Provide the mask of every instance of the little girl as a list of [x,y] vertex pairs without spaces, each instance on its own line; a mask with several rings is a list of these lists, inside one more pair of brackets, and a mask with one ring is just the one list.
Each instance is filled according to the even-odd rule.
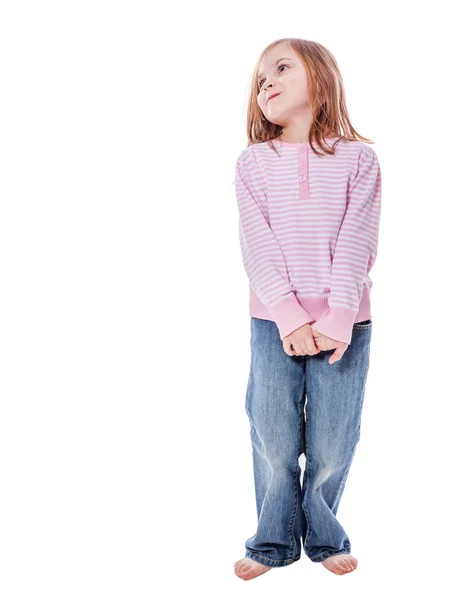
[[[372,326],[370,303],[371,280],[369,274],[376,258],[380,217],[381,173],[376,153],[352,127],[345,104],[342,78],[333,55],[317,42],[285,37],[269,45],[260,55],[253,77],[247,120],[248,146],[237,158],[235,180],[242,259],[250,283],[251,361],[245,404],[250,423],[258,527],[255,534],[245,541],[245,557],[235,563],[235,574],[247,581],[273,568],[288,565],[300,559],[302,549],[311,560],[340,575],[354,570],[359,562],[350,554],[351,543],[336,514],[360,434],[361,415],[368,369]],[[299,456],[306,455],[302,490]]]

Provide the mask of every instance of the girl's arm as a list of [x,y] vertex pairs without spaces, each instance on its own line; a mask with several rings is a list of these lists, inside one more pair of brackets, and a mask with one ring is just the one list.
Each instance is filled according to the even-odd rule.
[[265,174],[258,164],[250,147],[240,153],[236,166],[235,186],[239,213],[239,231],[242,259],[251,287],[268,310],[278,327],[281,340],[301,326],[314,321],[310,314],[301,306],[290,283],[285,258],[278,242],[263,212],[268,203],[263,185]]
[[335,340],[350,343],[354,321],[358,311],[363,292],[364,281],[373,266],[377,253],[381,203],[381,174],[379,162],[375,152],[370,146],[366,146],[360,151],[358,172],[349,190],[347,208],[337,238],[331,270],[330,293],[328,301],[329,307],[317,321],[312,325],[312,329],[321,333]]

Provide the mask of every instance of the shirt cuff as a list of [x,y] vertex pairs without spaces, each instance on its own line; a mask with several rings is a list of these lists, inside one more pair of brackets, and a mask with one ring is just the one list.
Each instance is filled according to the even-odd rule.
[[358,311],[341,307],[329,307],[327,311],[316,321],[312,325],[312,329],[334,340],[343,342],[350,344],[352,336],[352,328]]
[[268,310],[278,327],[281,340],[303,325],[314,322],[315,320],[301,305],[294,292],[292,292],[276,305]]

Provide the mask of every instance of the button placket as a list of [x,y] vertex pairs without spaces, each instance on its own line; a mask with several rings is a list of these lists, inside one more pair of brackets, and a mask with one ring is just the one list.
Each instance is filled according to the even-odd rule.
[[308,167],[308,153],[307,148],[305,145],[299,148],[299,183],[300,199],[308,199],[309,197]]

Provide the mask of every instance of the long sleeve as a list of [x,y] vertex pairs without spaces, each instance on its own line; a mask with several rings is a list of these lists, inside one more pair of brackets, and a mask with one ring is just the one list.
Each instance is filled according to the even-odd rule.
[[381,204],[381,174],[379,162],[375,151],[367,145],[361,151],[358,163],[358,171],[350,187],[345,214],[338,235],[331,267],[330,292],[328,300],[328,308],[317,321],[312,324],[312,329],[338,341],[350,343],[354,321],[358,311],[363,292],[364,282],[375,261],[377,253]]
[[281,339],[306,323],[314,322],[313,318],[301,305],[289,280],[288,272],[284,255],[266,217],[267,200],[264,183],[265,173],[251,151],[243,150],[236,163],[235,189],[239,213],[239,234],[241,251],[244,267],[252,289],[269,311],[279,330]]

